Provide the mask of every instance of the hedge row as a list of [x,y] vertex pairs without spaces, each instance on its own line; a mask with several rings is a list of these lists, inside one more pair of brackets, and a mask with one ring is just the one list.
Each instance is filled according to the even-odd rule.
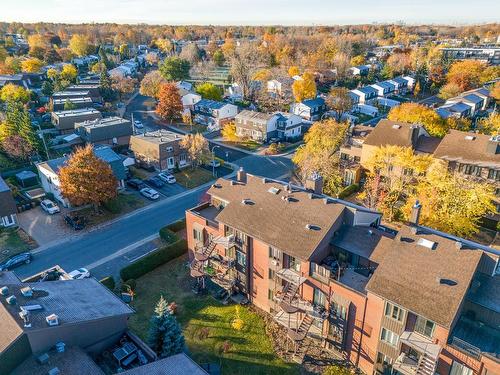
[[359,189],[359,185],[357,184],[352,184],[347,187],[339,193],[339,198],[342,199],[343,199],[358,191]]
[[138,279],[141,276],[153,270],[159,266],[168,262],[182,255],[187,252],[187,240],[181,239],[175,242],[150,253],[142,258],[127,266],[120,270],[120,275],[122,280]]
[[177,232],[186,228],[186,222],[185,218],[180,220],[179,220],[168,225],[165,227],[167,228],[174,232]]
[[170,244],[178,241],[179,239],[178,235],[167,227],[164,227],[160,229],[159,234],[160,238],[167,243]]

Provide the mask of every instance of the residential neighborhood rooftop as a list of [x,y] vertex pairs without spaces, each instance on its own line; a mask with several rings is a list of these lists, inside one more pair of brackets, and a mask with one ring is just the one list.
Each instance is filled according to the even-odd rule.
[[100,113],[99,111],[94,108],[82,108],[80,109],[76,109],[59,111],[55,111],[54,110],[53,115],[60,117],[66,117],[79,116],[89,114],[96,114]]
[[165,129],[161,129],[156,131],[150,132],[146,132],[142,134],[132,136],[135,137],[134,138],[157,144],[160,144],[182,139],[184,137],[177,133]]
[[421,228],[403,226],[396,237],[393,245],[367,284],[367,290],[373,293],[408,309],[413,312],[426,317],[445,327],[450,327],[472,280],[483,252],[477,248],[473,248],[452,239],[429,232]]

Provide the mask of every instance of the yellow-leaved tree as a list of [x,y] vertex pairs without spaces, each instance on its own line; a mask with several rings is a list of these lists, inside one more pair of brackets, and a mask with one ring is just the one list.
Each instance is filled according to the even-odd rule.
[[447,132],[449,128],[448,123],[437,114],[433,109],[417,103],[404,103],[391,109],[388,115],[388,120],[405,122],[415,124],[422,124],[430,135],[438,137],[443,137]]
[[195,134],[188,134],[181,140],[180,144],[181,148],[185,149],[188,154],[193,168],[209,160],[210,155],[209,152],[209,147],[207,139],[203,137],[203,135],[199,133]]
[[306,71],[301,77],[301,79],[295,80],[292,85],[292,89],[294,97],[297,103],[307,99],[312,99],[316,97],[317,91],[316,85],[313,74]]
[[403,209],[406,218],[410,217],[411,207],[417,198],[422,205],[420,220],[421,224],[462,237],[468,237],[479,231],[479,225],[481,218],[485,215],[497,211],[493,201],[495,197],[493,185],[456,175],[449,172],[445,164],[441,161],[436,160],[429,168],[425,176],[420,180],[412,194],[410,194]]
[[43,61],[37,58],[30,58],[21,62],[21,65],[22,71],[30,73],[34,73],[39,71],[44,65]]
[[297,150],[292,160],[297,165],[299,174],[304,181],[314,173],[318,173],[324,178],[324,192],[333,196],[337,196],[343,188],[342,183],[342,177],[339,165],[339,152],[340,146],[344,143],[347,133],[348,125],[343,123],[338,123],[332,119],[330,119],[314,123],[304,137],[304,145]]
[[89,41],[87,36],[79,34],[74,34],[71,38],[69,42],[69,48],[73,54],[74,54],[78,56],[83,56],[87,54],[89,46]]
[[236,142],[240,139],[239,138],[236,133],[236,126],[234,121],[227,122],[229,123],[224,124],[221,130],[221,134],[224,140],[231,142]]
[[66,165],[61,168],[59,172],[59,176],[62,194],[72,205],[77,206],[88,204],[92,204],[97,211],[99,205],[116,197],[117,193],[117,181],[109,164],[98,158],[95,154],[91,145],[87,145],[86,147],[77,149],[70,157]]

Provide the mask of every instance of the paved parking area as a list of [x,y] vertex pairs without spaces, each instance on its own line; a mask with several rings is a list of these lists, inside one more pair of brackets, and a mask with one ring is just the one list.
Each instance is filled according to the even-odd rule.
[[65,209],[61,206],[61,212],[53,215],[49,215],[38,206],[30,210],[18,214],[19,226],[37,242],[40,247],[51,242],[64,239],[75,234],[75,231],[67,226],[64,220],[64,215]]

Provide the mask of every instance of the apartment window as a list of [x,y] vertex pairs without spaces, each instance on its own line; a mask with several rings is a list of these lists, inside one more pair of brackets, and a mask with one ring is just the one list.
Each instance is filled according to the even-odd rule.
[[320,289],[316,288],[314,288],[313,300],[313,304],[315,305],[322,306],[324,307],[326,303],[326,296]]
[[386,301],[385,312],[385,316],[396,320],[401,322],[403,319],[403,310],[399,307],[391,303],[387,302]]
[[413,169],[411,168],[404,168],[403,170],[403,174],[406,176],[412,176],[413,174]]
[[243,253],[239,251],[236,251],[236,259],[238,264],[243,267],[246,267],[246,255]]
[[330,277],[330,271],[325,267],[323,267],[315,263],[311,262],[310,265],[310,276],[318,276],[325,279],[329,279]]
[[235,255],[235,251],[234,247],[230,247],[232,248],[225,249],[225,256],[228,258],[234,259]]
[[203,236],[202,232],[196,229],[193,229],[193,238],[198,242],[203,242]]
[[269,280],[274,280],[275,276],[275,271],[271,269],[269,269],[268,272],[268,276]]
[[397,346],[399,338],[399,336],[393,332],[385,328],[382,328],[381,336],[381,340],[393,346]]
[[458,362],[454,361],[453,361],[450,372],[450,375],[473,375],[473,370]]
[[491,179],[496,181],[500,181],[500,170],[490,169],[489,168],[488,175],[488,179]]
[[347,307],[338,303],[334,301],[331,306],[331,311],[335,316],[344,320],[348,319],[347,318]]
[[269,247],[269,257],[274,259],[279,260],[281,256],[280,251],[275,248],[271,247]]
[[377,355],[377,363],[384,364],[382,365],[390,366],[392,361],[391,358],[382,353],[378,352]]
[[480,176],[481,174],[481,167],[480,167],[473,165],[467,164],[463,164],[460,166],[460,170],[461,170],[463,174],[470,175]]
[[415,325],[415,331],[432,339],[432,335],[435,327],[435,323],[431,321],[420,316],[418,316]]

